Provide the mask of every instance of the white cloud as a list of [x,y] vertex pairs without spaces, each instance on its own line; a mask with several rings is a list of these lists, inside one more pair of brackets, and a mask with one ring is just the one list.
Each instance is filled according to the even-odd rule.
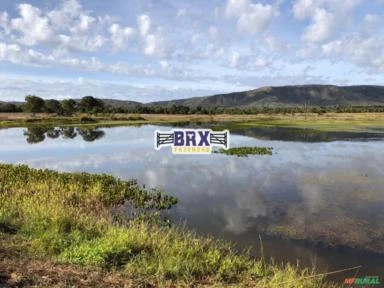
[[228,58],[228,63],[230,67],[237,67],[239,63],[240,55],[237,51],[231,51],[231,52]]
[[247,32],[251,34],[260,33],[264,32],[270,23],[271,19],[274,17],[275,13],[274,9],[269,5],[256,4],[250,6],[250,11],[241,14],[238,20],[238,28],[242,31]]
[[290,51],[292,47],[291,46],[290,44],[284,42],[280,39],[276,37],[270,35],[266,35],[266,36],[262,38],[263,42],[267,45],[268,51],[270,51],[273,53],[278,53],[280,54],[285,53]]
[[169,64],[168,61],[164,60],[161,60],[159,63],[161,67],[162,70],[167,70],[169,68]]
[[70,67],[87,71],[96,72],[107,72],[115,74],[130,75],[151,75],[155,73],[151,66],[135,65],[131,65],[125,62],[120,62],[112,64],[104,63],[94,57],[86,59],[73,57],[57,57],[53,54],[45,54],[32,49],[26,49],[17,44],[7,44],[0,41],[0,61],[8,61],[12,63],[20,63],[28,65],[45,66],[59,66]]
[[82,12],[82,8],[80,4],[77,0],[66,0],[68,1],[63,1],[61,7],[48,12],[47,14],[52,24],[56,27],[60,27],[60,29],[68,29],[72,26],[73,22],[73,19],[79,16]]
[[293,4],[293,9],[294,17],[299,20],[303,20],[311,16],[319,6],[321,4],[325,1],[323,0],[296,0]]
[[369,35],[353,33],[344,36],[340,39],[322,45],[322,50],[325,56],[332,57],[336,61],[349,61],[363,67],[368,67],[370,70],[375,71],[384,72],[384,38],[377,36],[369,36]]
[[155,56],[164,57],[166,53],[165,41],[163,37],[159,34],[149,34],[145,37],[143,47],[143,53],[148,56]]
[[225,12],[227,16],[238,16],[245,12],[250,4],[249,0],[228,0],[227,3]]
[[129,50],[149,56],[159,55],[163,55],[165,44],[165,40],[160,29],[156,29],[156,33],[150,33],[152,20],[148,15],[144,14],[137,16],[137,27],[132,27],[121,25],[119,20],[112,16],[106,15],[95,17],[83,8],[78,0],[63,0],[61,5],[49,11],[44,11],[29,4],[21,4],[17,6],[19,16],[9,20],[7,12],[0,13],[0,38],[6,42],[12,42],[29,46],[35,46],[44,47],[51,50],[55,56],[67,56],[72,52],[95,52],[100,51],[108,43],[112,44],[108,47],[112,52],[119,52],[127,49],[127,44],[130,43]]
[[304,41],[313,42],[322,42],[328,39],[334,33],[336,26],[336,20],[335,15],[321,8],[317,8],[315,12],[312,19],[311,24],[306,28],[304,33],[302,37]]
[[136,33],[135,29],[131,27],[122,27],[118,24],[114,23],[116,24],[111,25],[109,29],[109,31],[111,35],[111,39],[113,46],[113,50],[116,51],[122,50],[126,45],[127,41],[135,37]]
[[382,20],[378,15],[374,14],[366,14],[364,17],[364,22],[363,24],[365,29],[370,32],[373,31],[377,30],[381,28]]
[[1,12],[0,15],[0,28],[4,29],[2,33],[0,29],[0,38],[5,37],[5,35],[8,35],[10,31],[9,30],[9,26],[8,13],[6,12]]
[[58,35],[59,44],[54,52],[58,54],[65,54],[69,51],[77,51],[92,52],[96,51],[100,48],[105,44],[106,40],[103,36],[97,34],[93,35],[71,35],[71,36],[60,34],[62,35]]
[[351,12],[362,0],[347,0],[343,1],[325,0],[295,0],[293,4],[292,8],[295,19],[302,21],[309,18],[309,24],[305,29],[302,38],[304,41],[311,42],[323,42],[327,40],[335,34],[336,30],[342,30],[349,23],[353,23],[353,13]]
[[[310,81],[334,81],[335,77],[342,78],[347,66],[363,73],[362,67],[381,72],[382,53],[379,49],[383,31],[380,25],[382,20],[376,5],[364,5],[363,10],[351,11],[359,4],[359,0],[334,1],[328,0],[295,0],[281,4],[286,0],[226,0],[216,7],[216,2],[205,2],[181,0],[177,5],[165,5],[160,1],[151,1],[139,7],[140,0],[132,0],[134,4],[128,9],[122,1],[111,9],[107,3],[96,3],[77,0],[59,0],[59,4],[42,5],[37,1],[30,2],[36,4],[6,5],[11,9],[0,13],[0,61],[18,64],[9,66],[26,73],[50,73],[70,75],[78,71],[83,77],[123,75],[118,78],[148,77],[142,81],[187,80],[196,83],[215,81],[217,87],[227,84],[237,88],[236,83],[246,83],[251,87],[272,83],[289,83],[293,78],[281,78],[282,75],[290,75],[293,64],[304,68],[313,62],[315,77],[308,80],[304,74],[294,75],[296,83]],[[326,67],[315,63],[329,63],[328,60],[339,61],[338,70],[328,74]],[[23,70],[26,65],[50,67],[37,70],[33,67]],[[381,80],[383,74],[376,74],[373,78]],[[353,82],[358,77],[352,75],[348,78]],[[355,45],[354,51],[350,50],[346,45]],[[291,5],[291,9],[279,9],[280,5],[285,8]],[[375,45],[371,38],[380,41]],[[368,51],[376,56],[367,56]],[[355,36],[348,35],[355,30]],[[275,20],[278,25],[271,26]]]
[[317,9],[322,8],[334,13],[341,17],[350,16],[350,11],[356,7],[362,0],[346,0],[342,1],[326,0],[294,0],[292,8],[295,19],[302,20],[313,17]]
[[144,54],[149,55],[154,55],[156,51],[156,45],[157,45],[156,41],[156,37],[153,34],[147,35],[146,39],[145,37]]
[[178,9],[176,17],[179,18],[179,17],[183,17],[183,16],[187,15],[187,10],[185,9]]
[[90,29],[92,25],[95,21],[95,18],[88,15],[82,14],[81,14],[78,21],[77,22],[74,27],[71,28],[70,31],[75,34],[82,34],[86,32]]
[[268,27],[272,19],[277,13],[276,8],[268,4],[264,5],[260,3],[253,3],[249,0],[228,0],[226,5],[225,14],[229,17],[233,17],[237,19],[237,27],[240,31],[252,34],[263,33]]
[[151,20],[149,16],[147,15],[140,15],[137,19],[139,32],[142,37],[143,35],[143,37],[147,35],[150,29],[151,25]]
[[54,34],[52,29],[49,23],[48,17],[42,15],[41,10],[29,4],[21,4],[17,6],[21,17],[12,19],[11,22],[11,28],[17,31],[21,34],[20,43],[28,46],[32,46],[38,44],[36,43],[45,42],[51,39]]
[[266,67],[268,63],[267,61],[261,58],[257,58],[255,62],[254,63],[255,68],[258,69]]

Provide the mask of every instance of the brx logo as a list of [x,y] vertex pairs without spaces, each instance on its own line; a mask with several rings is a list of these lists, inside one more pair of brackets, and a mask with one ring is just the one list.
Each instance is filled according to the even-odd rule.
[[172,153],[177,154],[210,154],[214,146],[220,147],[224,149],[229,149],[229,130],[219,131],[213,131],[210,129],[174,129],[170,131],[163,131],[155,130],[155,149],[158,150],[163,147],[168,146],[172,147]]

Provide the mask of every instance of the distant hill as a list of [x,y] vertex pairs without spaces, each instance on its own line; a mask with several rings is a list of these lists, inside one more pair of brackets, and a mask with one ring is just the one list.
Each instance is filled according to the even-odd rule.
[[227,108],[261,107],[265,106],[270,107],[288,107],[301,106],[306,104],[310,106],[349,106],[384,105],[384,86],[344,86],[322,85],[297,85],[293,86],[265,87],[247,91],[224,94],[167,101],[152,102],[148,105],[170,106],[174,104],[188,106],[193,109],[199,106],[206,108],[222,107]]
[[0,105],[5,104],[12,104],[18,106],[24,105],[22,104],[25,102],[19,101],[0,101]]
[[124,100],[106,99],[99,99],[103,101],[104,105],[113,107],[114,108],[131,108],[143,105],[142,103],[134,101]]
[[[251,108],[266,107],[270,108],[279,107],[301,107],[305,105],[313,106],[367,106],[380,105],[384,106],[384,86],[374,86],[370,85],[352,86],[316,85],[294,85],[288,86],[264,87],[257,89],[241,92],[237,92],[200,97],[195,97],[175,100],[151,102],[146,104],[134,101],[109,99],[101,99],[107,107],[127,109],[134,109],[141,106],[142,108],[146,106],[153,107],[170,107],[174,105],[182,105],[194,109],[199,106],[204,109],[217,108]],[[8,103],[12,103],[20,107],[23,102],[17,102],[13,101]],[[7,103],[0,100],[0,104]],[[77,102],[81,99],[73,99]]]

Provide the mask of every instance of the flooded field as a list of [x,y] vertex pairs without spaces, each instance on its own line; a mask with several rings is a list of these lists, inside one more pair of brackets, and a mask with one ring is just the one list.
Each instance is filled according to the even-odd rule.
[[[301,129],[264,127],[233,130],[231,136],[231,147],[249,146],[272,147],[273,155],[258,155],[246,157],[219,154],[205,155],[172,155],[170,149],[153,150],[153,134],[156,129],[168,130],[172,128],[147,125],[139,127],[91,128],[14,128],[0,130],[0,161],[4,163],[21,163],[40,168],[47,168],[63,171],[81,171],[106,173],[125,179],[137,178],[142,185],[159,188],[177,197],[180,202],[168,212],[174,223],[184,225],[204,235],[208,234],[230,240],[240,248],[252,247],[251,251],[256,257],[260,256],[260,237],[262,242],[266,259],[272,257],[277,261],[289,261],[309,268],[313,263],[322,271],[336,270],[361,265],[360,274],[365,275],[380,275],[384,269],[384,147],[384,132],[380,129],[363,133],[349,132],[322,132]],[[353,272],[339,274],[332,279],[344,279]]]

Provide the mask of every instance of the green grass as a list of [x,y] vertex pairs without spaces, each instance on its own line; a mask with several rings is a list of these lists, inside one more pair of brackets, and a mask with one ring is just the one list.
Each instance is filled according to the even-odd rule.
[[272,149],[274,148],[268,147],[237,147],[233,148],[230,148],[226,150],[224,149],[220,149],[216,151],[213,153],[217,153],[229,155],[234,155],[240,157],[246,157],[249,155],[272,155]]
[[[158,191],[149,191],[139,187],[135,181],[122,181],[108,175],[100,175],[84,173],[59,173],[54,171],[33,169],[23,166],[0,164],[0,229],[2,235],[10,238],[16,236],[22,239],[21,247],[27,247],[25,253],[44,259],[52,259],[57,262],[76,265],[98,267],[102,269],[123,271],[128,278],[139,279],[139,282],[160,286],[170,283],[177,285],[187,285],[202,284],[215,287],[223,287],[231,283],[237,287],[332,287],[319,277],[305,278],[313,274],[313,271],[303,270],[291,265],[266,264],[263,259],[255,260],[244,253],[237,253],[230,244],[205,237],[200,237],[184,229],[165,225],[163,211],[176,204],[177,200]],[[134,213],[126,215],[122,211],[123,204],[132,206]]]

